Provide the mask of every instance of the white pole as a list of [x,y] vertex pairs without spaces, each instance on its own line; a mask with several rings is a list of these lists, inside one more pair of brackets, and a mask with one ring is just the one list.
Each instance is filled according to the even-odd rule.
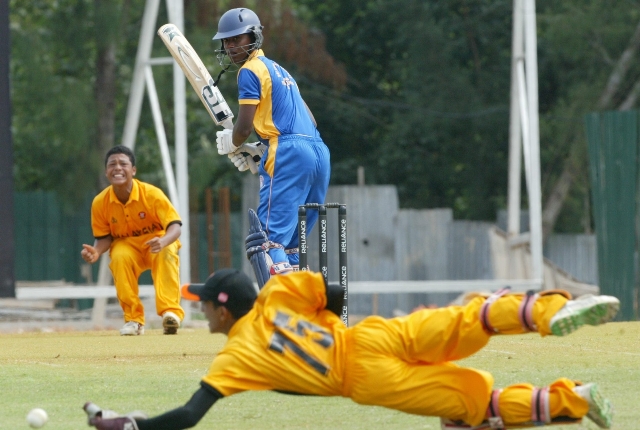
[[161,154],[162,162],[167,184],[170,199],[176,210],[180,211],[178,195],[166,135],[163,122],[157,93],[155,83],[150,65],[144,69],[148,93],[149,102],[151,107],[157,137]]
[[147,62],[150,58],[155,31],[154,27],[157,19],[159,3],[159,0],[147,0],[145,5],[138,47],[131,86],[122,141],[122,145],[133,149],[135,146],[135,139],[138,128],[144,92],[144,70]]
[[[94,328],[101,328],[105,326],[107,298],[101,298],[95,297],[92,310],[92,324]],[[110,260],[110,256],[108,252],[104,252],[100,258],[99,268],[97,280],[97,286],[103,287],[112,285],[112,275],[109,268]]]
[[517,70],[518,64],[521,60],[523,56],[523,17],[522,0],[514,0],[513,5],[512,57],[511,66],[511,87],[510,110],[509,153],[507,231],[509,237],[514,237],[520,234],[520,219],[521,197],[520,193],[521,185],[521,160],[522,156],[521,139],[521,126],[520,121],[519,94]]
[[517,64],[516,71],[519,94],[518,98],[519,102],[520,120],[522,132],[522,142],[524,157],[525,176],[527,192],[530,196],[531,188],[531,148],[530,121],[528,101],[526,86],[526,80],[523,60],[521,59]]
[[[138,128],[145,86],[144,70],[147,62],[150,58],[153,40],[155,32],[153,28],[157,19],[159,0],[147,0],[143,14],[141,29],[128,102],[122,141],[122,145],[132,149],[135,149],[135,139]],[[97,282],[98,286],[112,285],[112,277],[109,268],[110,256],[106,253],[101,256]],[[92,319],[97,326],[102,326],[104,322],[104,314],[106,303],[106,298],[95,298],[94,303],[94,308],[92,312]]]
[[531,181],[529,195],[529,217],[531,237],[532,279],[543,282],[542,233],[541,206],[540,159],[539,113],[538,98],[537,40],[535,0],[525,0],[525,59],[529,113],[531,164]]
[[[123,134],[123,145],[134,149],[136,133],[138,129],[144,91],[144,86],[146,82],[151,107],[170,199],[180,215],[182,222],[182,233],[180,239],[182,246],[179,252],[180,262],[180,283],[190,282],[190,236],[189,215],[188,158],[187,143],[185,77],[178,65],[171,58],[151,59],[151,53],[156,30],[156,25],[160,0],[146,0],[140,35]],[[168,64],[167,60],[173,64],[174,103],[176,138],[176,160],[177,186],[172,164],[151,66],[155,64]],[[184,26],[183,7],[182,0],[166,0],[169,19],[182,30]],[[191,308],[183,304],[186,322],[191,320]],[[102,258],[100,273],[104,273],[108,260]],[[97,283],[106,285],[108,281],[104,282]]]
[[[178,193],[180,204],[179,212],[182,222],[182,233],[180,239],[182,246],[179,252],[180,262],[180,278],[181,284],[191,282],[190,247],[190,221],[189,198],[188,155],[186,100],[186,77],[178,64],[173,61],[173,71],[175,126],[176,169]],[[183,0],[167,0],[168,16],[170,21],[184,33],[184,11]],[[182,305],[185,313],[185,322],[189,322],[191,318],[191,302],[183,301]]]

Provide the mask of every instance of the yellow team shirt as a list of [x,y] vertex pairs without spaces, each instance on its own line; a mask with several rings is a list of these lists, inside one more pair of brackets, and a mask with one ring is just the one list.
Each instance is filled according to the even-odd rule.
[[274,390],[286,392],[328,396],[343,395],[343,381],[347,350],[350,343],[347,339],[348,330],[338,316],[325,309],[327,302],[325,285],[321,274],[303,271],[287,275],[272,277],[260,292],[253,309],[233,326],[228,336],[228,341],[216,357],[203,381],[225,396],[249,390]]
[[94,237],[99,239],[111,235],[114,240],[124,238],[151,236],[163,236],[170,224],[181,223],[180,216],[162,190],[150,184],[134,179],[131,194],[126,204],[121,203],[116,196],[112,186],[108,187],[94,198],[91,211],[92,228]]

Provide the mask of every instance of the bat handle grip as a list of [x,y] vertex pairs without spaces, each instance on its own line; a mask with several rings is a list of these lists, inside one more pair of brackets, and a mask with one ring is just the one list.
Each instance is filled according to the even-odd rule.
[[222,126],[226,129],[232,130],[234,126],[231,118],[228,118],[221,123]]

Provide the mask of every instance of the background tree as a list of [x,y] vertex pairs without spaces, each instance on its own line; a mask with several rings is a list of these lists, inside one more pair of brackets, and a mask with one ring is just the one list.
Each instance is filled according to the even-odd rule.
[[[334,159],[334,180],[352,181],[354,165],[367,165],[369,181],[397,184],[403,207],[453,207],[456,217],[495,220],[495,211],[505,207],[506,186],[507,116],[509,80],[512,1],[454,0],[427,2],[408,0],[355,0],[350,2],[297,0],[303,13],[326,33],[328,50],[344,64],[349,76],[347,92],[340,99],[361,109],[350,111],[353,137],[345,126],[331,135],[343,148]],[[636,106],[639,92],[638,36],[637,29],[640,9],[638,1],[610,2],[602,0],[554,2],[543,0],[537,2],[541,145],[543,196],[543,227],[546,236],[552,231],[568,232],[591,231],[588,171],[583,119],[587,112],[604,109],[628,109]],[[389,122],[389,111],[394,111],[394,120]],[[358,129],[357,121],[367,125]]]
[[584,115],[590,111],[613,109],[629,109],[636,106],[639,88],[640,69],[637,57],[640,46],[640,4],[630,1],[614,5],[603,1],[583,2],[543,2],[540,7],[539,22],[539,37],[542,42],[540,67],[541,97],[541,109],[544,114],[541,119],[541,137],[548,142],[543,173],[544,188],[543,229],[545,237],[556,229],[562,231],[574,231],[580,229],[591,233],[592,223],[590,214],[587,146],[583,122]]
[[[97,117],[97,128],[96,149],[98,154],[104,154],[115,145],[115,123],[117,90],[116,75],[117,71],[116,64],[116,53],[119,36],[123,33],[122,23],[126,22],[130,6],[130,1],[94,0],[95,23],[94,27],[95,31],[94,38],[96,45],[96,57],[95,72],[96,76],[94,89]],[[102,189],[109,185],[105,175],[99,174],[97,188]]]
[[342,96],[343,104],[350,105],[339,122],[346,125],[339,130],[331,130],[330,146],[333,138],[340,140],[338,152],[332,148],[335,182],[350,183],[354,182],[354,164],[367,166],[367,180],[371,183],[391,183],[398,186],[402,207],[453,207],[457,217],[480,219],[495,219],[496,209],[504,205],[506,190],[508,106],[511,1],[460,1],[428,2],[409,0],[358,1],[346,2],[331,0],[322,3],[302,0],[304,8],[327,33],[327,47],[335,57],[344,62],[349,76],[347,91]]
[[[357,166],[365,166],[367,183],[397,185],[402,208],[453,207],[455,217],[495,221],[496,211],[505,207],[507,180],[508,125],[512,0],[447,0],[429,3],[422,0],[245,0],[185,0],[185,32],[214,77],[220,71],[213,50],[219,47],[211,41],[221,13],[234,6],[254,7],[265,24],[265,52],[293,73],[319,124],[320,131],[331,150],[333,184],[355,184]],[[102,155],[108,147],[120,142],[145,0],[11,0],[12,56],[11,65],[16,185],[20,190],[53,189],[70,205],[81,201],[105,185],[94,180],[102,175]],[[638,1],[611,2],[604,0],[537,1],[542,177],[545,233],[591,231],[584,114],[597,109],[627,109],[635,107],[640,89],[640,63],[636,60],[640,41],[640,5]],[[215,128],[195,94],[187,90],[188,110],[190,179],[196,201],[206,187],[237,186],[241,176],[224,157],[219,157],[212,142]],[[144,106],[136,141],[140,178],[164,186],[165,181],[150,110]],[[170,67],[154,67],[168,137],[173,136],[173,106]],[[233,110],[237,111],[235,75],[230,72],[219,83]],[[159,39],[154,44],[154,57],[168,55]],[[161,8],[158,25],[168,19]]]
[[92,94],[93,68],[91,64],[91,46],[86,35],[90,30],[89,17],[90,9],[87,2],[28,1],[16,0],[11,2],[12,56],[11,60],[15,169],[15,183],[19,190],[41,189],[57,191],[67,205],[71,205],[84,198],[95,182],[96,166],[91,160],[95,158],[91,143],[95,137],[96,112]]

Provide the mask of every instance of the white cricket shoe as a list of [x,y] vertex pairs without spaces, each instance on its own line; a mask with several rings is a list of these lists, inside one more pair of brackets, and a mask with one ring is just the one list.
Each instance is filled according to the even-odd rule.
[[588,383],[590,384],[581,385],[574,387],[573,391],[588,402],[589,406],[587,417],[601,428],[608,429],[612,426],[614,411],[613,407],[609,400],[603,397],[596,384],[594,383]]
[[181,321],[179,317],[173,312],[168,311],[163,314],[163,329],[164,327],[163,333],[168,335],[171,334],[177,334],[177,331],[180,326]]
[[550,322],[550,329],[553,334],[557,336],[563,336],[573,332],[585,324],[592,325],[599,325],[609,321],[614,318],[618,311],[620,306],[620,302],[616,297],[601,295],[597,296],[591,295],[585,295],[573,300],[569,300],[552,318]]
[[120,330],[120,334],[124,336],[144,335],[144,325],[140,323],[133,321],[128,321]]

